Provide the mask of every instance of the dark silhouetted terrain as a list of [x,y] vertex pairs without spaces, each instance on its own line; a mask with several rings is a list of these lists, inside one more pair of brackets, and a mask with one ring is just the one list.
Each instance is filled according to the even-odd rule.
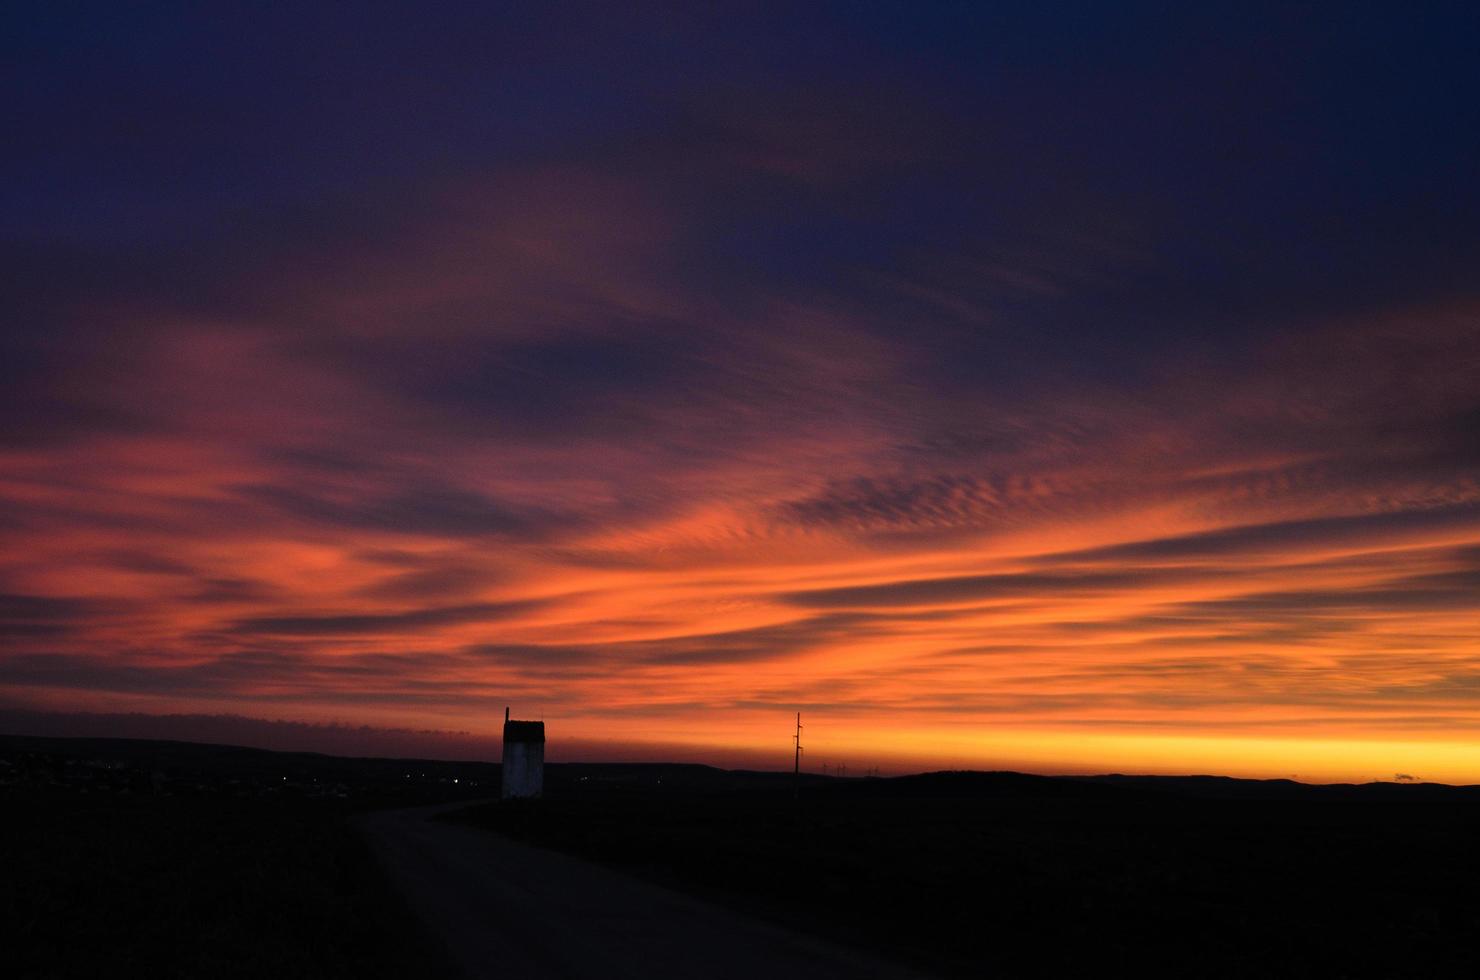
[[519,842],[463,822],[436,819],[446,806],[370,812],[357,820],[381,862],[433,936],[439,939],[467,980],[756,980],[921,980],[921,974],[885,960],[867,946],[852,949],[661,886],[587,860]]
[[954,976],[1067,977],[1126,971],[1133,976],[1476,976],[1480,963],[1473,937],[1480,922],[1480,791],[1425,785],[1307,786],[1286,781],[1140,777],[1050,778],[1008,773],[943,773],[883,780],[808,780],[795,803],[786,777],[685,769],[594,769],[561,780],[541,806],[489,804],[464,813],[460,818],[513,837],[587,857],[798,928]]
[[348,829],[348,817],[367,806],[406,805],[451,795],[436,769],[425,779],[394,778],[373,760],[346,760],[177,743],[0,737],[0,941],[6,977],[435,977],[449,975],[440,950],[431,944],[377,868],[363,842]]
[[[799,800],[790,775],[651,765],[549,765],[546,800],[453,807],[445,843],[484,830],[589,860],[883,960],[952,976],[1053,977],[1127,972],[1137,976],[1473,977],[1480,972],[1473,936],[1480,925],[1480,788],[1425,785],[1308,786],[1287,781],[1141,777],[1049,778],[1010,773],[940,773],[890,779],[802,778]],[[470,802],[496,793],[498,765],[336,757],[164,742],[0,737],[0,937],[9,976],[89,976],[122,971],[164,976],[438,976],[452,967],[351,826],[369,811]],[[564,896],[562,915],[578,929],[586,896]],[[489,846],[488,854],[516,854],[539,876],[538,852]],[[567,881],[608,880],[567,865]]]

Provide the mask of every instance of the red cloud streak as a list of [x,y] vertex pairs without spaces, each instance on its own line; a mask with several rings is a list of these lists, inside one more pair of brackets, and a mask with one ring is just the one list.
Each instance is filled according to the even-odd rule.
[[[350,726],[300,738],[301,746],[474,753],[496,734],[505,704],[548,720],[553,758],[684,758],[781,765],[793,711],[804,713],[809,761],[863,767],[1195,770],[1341,780],[1415,771],[1430,779],[1480,780],[1480,664],[1480,449],[1475,436],[1480,322],[1469,308],[1421,309],[1334,319],[1209,355],[1170,352],[1139,365],[1136,380],[923,385],[934,351],[877,328],[889,314],[812,297],[760,294],[723,302],[683,278],[684,209],[617,181],[561,171],[437,192],[420,217],[374,248],[352,243],[240,265],[229,288],[242,298],[211,307],[152,298],[88,301],[29,430],[0,449],[0,692],[26,711],[241,717]],[[988,324],[999,315],[941,286],[956,270],[906,270],[882,288],[929,307],[947,294]],[[1030,264],[991,273],[1005,288],[1060,289],[1069,273]],[[446,740],[355,738],[359,729],[466,733]]]

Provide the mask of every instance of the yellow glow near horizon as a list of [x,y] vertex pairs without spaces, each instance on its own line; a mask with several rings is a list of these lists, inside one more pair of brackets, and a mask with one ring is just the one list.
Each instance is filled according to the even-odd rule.
[[[345,270],[351,297],[314,278],[277,321],[245,325],[145,317],[150,369],[118,381],[118,417],[147,408],[157,425],[98,429],[84,441],[0,445],[0,706],[37,710],[212,715],[491,737],[505,704],[544,713],[553,735],[613,757],[650,749],[785,762],[790,712],[807,715],[809,760],[897,770],[973,767],[1066,771],[1206,772],[1322,780],[1392,777],[1480,781],[1480,481],[1473,455],[1475,315],[1466,308],[1323,326],[1256,342],[1229,364],[1155,363],[1135,390],[1083,382],[1014,393],[983,385],[936,392],[902,367],[904,351],[852,315],[769,307],[745,321],[691,317],[669,333],[681,296],[575,333],[600,361],[649,321],[648,355],[685,351],[662,391],[615,389],[596,409],[575,377],[572,415],[546,420],[504,407],[455,424],[376,376],[304,357],[296,317],[323,310],[383,311],[394,351],[459,350],[495,365],[527,355],[530,334],[399,336],[401,306],[441,298],[441,265],[407,272],[411,300],[362,270]],[[450,255],[473,249],[482,229],[441,228]],[[650,302],[619,281],[603,310]],[[570,213],[557,181],[531,203]],[[1395,350],[1411,383],[1392,376]]]

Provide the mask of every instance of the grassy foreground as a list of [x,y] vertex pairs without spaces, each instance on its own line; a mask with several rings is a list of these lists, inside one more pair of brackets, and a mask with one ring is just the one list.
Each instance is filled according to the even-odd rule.
[[785,792],[590,792],[523,805],[491,804],[465,811],[457,818],[537,844],[602,862],[791,926],[952,976],[1065,977],[1104,974],[1193,977],[1471,977],[1480,975],[1480,948],[1471,940],[1480,926],[1480,809],[1469,795],[1293,793],[1291,798],[1216,799],[1118,786],[978,774],[980,779],[852,781],[852,785],[807,788],[798,804]]
[[380,878],[364,845],[348,829],[341,809],[310,801],[254,801],[139,797],[130,799],[25,794],[6,796],[5,833],[0,836],[0,929],[10,977],[49,977],[134,975],[160,977],[393,977],[438,975],[439,961]]

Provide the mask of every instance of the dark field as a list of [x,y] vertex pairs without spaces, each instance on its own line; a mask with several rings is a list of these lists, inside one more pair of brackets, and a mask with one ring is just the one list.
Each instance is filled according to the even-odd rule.
[[1478,976],[1480,915],[1480,802],[1467,790],[1420,786],[1320,787],[1221,780],[1078,781],[998,774],[943,774],[903,779],[812,782],[797,801],[773,780],[742,778],[727,791],[715,777],[618,778],[593,772],[553,787],[552,798],[531,806],[489,804],[464,813],[461,818],[524,840],[585,856],[774,920],[953,976],[1068,977],[1124,972],[1132,976]]
[[365,763],[168,743],[0,739],[0,943],[5,977],[444,977],[440,952],[429,945],[346,822],[353,812],[385,802],[414,802],[438,795],[433,785],[412,789],[363,778]]
[[[797,800],[789,776],[723,771],[697,766],[551,765],[543,802],[479,805],[448,817],[579,855],[780,923],[949,976],[1480,977],[1480,789],[1431,786],[1323,787],[1213,779],[1065,779],[983,773],[845,780],[805,777]],[[434,977],[447,975],[445,954],[426,937],[348,822],[364,810],[483,798],[497,793],[497,765],[338,758],[176,743],[0,738],[0,937],[6,978],[140,974],[163,977]]]

